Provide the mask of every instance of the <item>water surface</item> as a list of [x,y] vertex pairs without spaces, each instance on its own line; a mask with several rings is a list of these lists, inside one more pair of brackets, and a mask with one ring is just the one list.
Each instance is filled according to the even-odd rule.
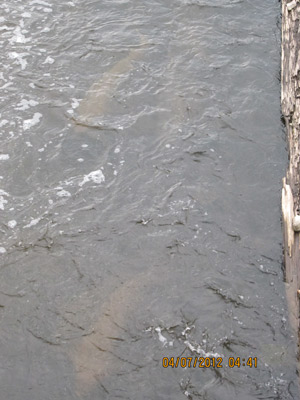
[[[289,327],[282,268],[282,237],[280,219],[280,193],[287,160],[283,128],[280,121],[280,5],[278,1],[238,0],[123,0],[107,1],[4,0],[0,5],[1,87],[0,133],[1,137],[0,171],[1,253],[0,307],[1,392],[6,400],[105,399],[203,399],[212,400],[297,399],[295,340]],[[223,368],[162,368],[162,357],[194,357],[213,353],[224,358]],[[226,367],[228,357],[258,357],[258,367]]]

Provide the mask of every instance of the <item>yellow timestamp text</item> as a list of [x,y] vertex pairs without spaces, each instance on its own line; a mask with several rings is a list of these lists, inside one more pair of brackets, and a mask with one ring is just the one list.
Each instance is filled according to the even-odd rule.
[[238,357],[230,357],[227,359],[220,357],[215,358],[213,357],[164,357],[162,360],[162,366],[165,368],[171,367],[172,368],[224,368],[222,367],[237,368],[246,367],[253,368],[257,368],[258,364],[257,357],[250,357],[246,358]]

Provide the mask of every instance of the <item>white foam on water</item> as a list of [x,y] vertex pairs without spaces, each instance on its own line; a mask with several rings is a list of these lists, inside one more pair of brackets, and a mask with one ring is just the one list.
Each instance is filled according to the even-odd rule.
[[193,325],[191,327],[187,326],[182,332],[181,335],[187,337],[187,333],[189,332],[194,328],[196,327]]
[[95,183],[100,184],[105,181],[105,177],[101,170],[91,171],[88,175],[85,175],[83,179],[79,184],[80,187],[84,185],[86,183],[90,181],[94,182]]
[[39,104],[40,103],[34,100],[30,100],[22,99],[17,105],[16,110],[21,110],[21,111],[31,108],[29,107],[33,107]]
[[30,223],[24,226],[24,228],[29,228],[38,224],[38,222],[42,219],[40,218],[35,218],[37,219],[32,219]]
[[3,190],[0,189],[0,210],[4,210],[4,205],[8,203],[8,201],[3,197],[5,196],[9,196],[8,193]]
[[5,161],[9,159],[11,157],[7,154],[0,154],[0,161]]
[[79,106],[79,102],[78,99],[74,98],[72,98],[72,102],[73,101],[71,105],[73,109],[75,109]]
[[8,201],[3,198],[5,197],[1,196],[0,197],[0,210],[4,210],[4,205],[8,203]]
[[65,190],[61,190],[59,191],[55,194],[59,197],[70,197],[71,195],[71,193]]
[[8,82],[4,84],[1,88],[2,90],[7,88],[8,87],[12,86],[14,84],[12,82]]
[[163,343],[163,347],[164,346],[166,345],[168,341],[166,337],[163,336],[161,332],[161,328],[160,327],[156,327],[158,328],[155,328],[155,330],[158,334],[159,341]]
[[0,27],[0,32],[3,31],[11,31],[14,29],[6,25],[4,25]]
[[9,121],[5,119],[1,121],[0,122],[0,128],[8,124],[9,122]]
[[44,64],[53,64],[55,61],[52,57],[48,56],[43,63]]
[[9,52],[8,55],[10,59],[16,60],[16,62],[20,65],[22,70],[24,70],[25,69],[27,65],[27,61],[23,58],[29,55],[29,53],[25,53]]
[[200,346],[201,345],[197,345],[197,347],[193,346],[187,339],[184,343],[194,354],[195,352],[203,357],[211,358],[215,358],[224,357],[218,353],[209,352],[205,352]]
[[23,121],[23,129],[26,130],[27,130],[36,125],[39,123],[41,118],[42,118],[42,114],[40,113],[35,113],[32,119],[26,120]]
[[10,220],[7,225],[8,225],[8,227],[12,229],[16,227],[17,223],[15,220]]
[[6,249],[4,247],[0,247],[0,254],[2,254],[6,253]]
[[26,38],[22,32],[20,26],[17,26],[13,32],[13,35],[11,39],[9,39],[9,40],[11,44],[16,43],[20,43],[24,44],[31,41],[31,38]]
[[32,16],[31,13],[27,12],[25,12],[20,15],[24,18],[30,18]]
[[120,152],[120,147],[116,147],[114,151],[115,154],[116,152],[116,154]]

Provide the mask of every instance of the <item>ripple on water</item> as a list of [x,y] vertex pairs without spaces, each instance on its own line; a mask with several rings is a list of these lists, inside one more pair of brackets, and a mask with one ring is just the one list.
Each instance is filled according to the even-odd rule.
[[[114,1],[58,2],[39,0],[24,2],[11,0],[1,2],[0,136],[2,144],[0,158],[1,263],[0,306],[2,357],[1,389],[4,397],[19,400],[38,398],[93,398],[167,399],[174,398],[239,399],[278,398],[288,400],[297,398],[294,343],[289,326],[281,266],[280,192],[286,157],[282,135],[278,73],[280,42],[276,25],[280,10],[277,1],[240,0]],[[258,368],[211,368],[162,368],[162,357],[258,357]]]

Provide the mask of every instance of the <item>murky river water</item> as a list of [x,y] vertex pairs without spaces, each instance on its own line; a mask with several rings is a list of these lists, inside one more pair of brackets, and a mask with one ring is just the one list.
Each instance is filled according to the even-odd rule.
[[[108,1],[4,0],[0,5],[1,114],[0,195],[1,222],[0,337],[1,354],[0,373],[1,400],[104,399],[205,399],[210,400],[297,399],[295,346],[289,325],[282,269],[282,238],[280,220],[280,194],[287,158],[280,116],[280,4],[275,0],[122,0]],[[162,368],[162,358],[208,356],[213,353],[223,358],[223,368]],[[257,357],[258,367],[227,367],[228,357]]]

